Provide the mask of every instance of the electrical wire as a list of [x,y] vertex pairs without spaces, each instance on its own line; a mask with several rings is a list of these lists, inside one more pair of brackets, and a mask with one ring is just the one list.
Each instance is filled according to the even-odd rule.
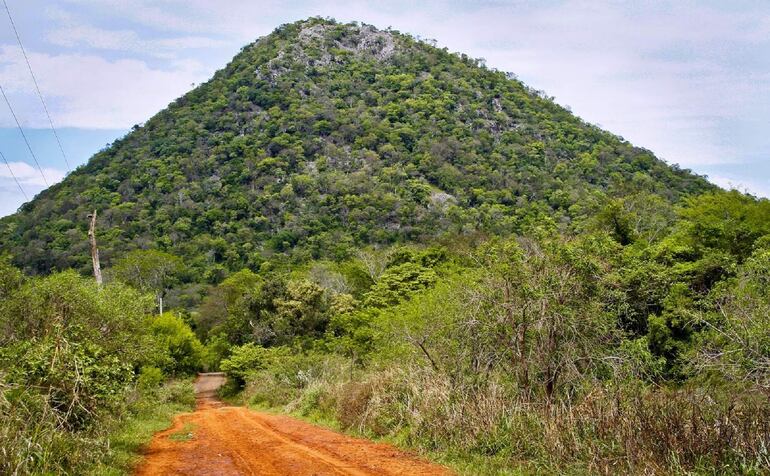
[[48,188],[49,184],[45,176],[38,160],[32,149],[28,139],[18,119],[4,90],[0,84],[0,91],[12,115],[17,126],[34,161],[37,166],[44,183]]
[[17,29],[6,0],[2,0],[16,38],[26,63],[34,84],[38,96],[40,100],[59,148],[65,163],[68,173],[71,169],[68,160],[58,134],[45,101],[40,89],[35,75]]
[[8,161],[4,154],[0,151],[0,155],[5,163],[11,175],[11,176],[16,183],[23,196],[24,196],[26,201],[30,201],[28,196],[21,185],[20,181],[18,179],[12,169],[9,162]]

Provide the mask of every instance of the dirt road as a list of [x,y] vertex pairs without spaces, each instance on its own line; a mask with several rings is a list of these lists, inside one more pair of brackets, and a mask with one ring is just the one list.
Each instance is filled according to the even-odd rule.
[[137,476],[176,475],[262,475],[266,476],[289,475],[293,476],[326,475],[450,475],[450,471],[411,456],[391,446],[349,437],[287,417],[256,412],[242,407],[228,407],[215,399],[216,389],[224,383],[223,374],[201,374],[196,382],[197,408],[195,412],[178,415],[174,420],[172,427],[155,435],[146,453],[146,459],[136,472]]

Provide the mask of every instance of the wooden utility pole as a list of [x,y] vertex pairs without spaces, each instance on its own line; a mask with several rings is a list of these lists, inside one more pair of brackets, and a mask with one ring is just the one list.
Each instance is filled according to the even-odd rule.
[[90,223],[88,235],[90,244],[91,255],[92,259],[94,276],[97,283],[100,287],[102,284],[102,277],[100,265],[99,254],[96,242],[95,234],[95,230],[97,211],[95,209],[93,214],[89,214],[87,218],[90,218]]

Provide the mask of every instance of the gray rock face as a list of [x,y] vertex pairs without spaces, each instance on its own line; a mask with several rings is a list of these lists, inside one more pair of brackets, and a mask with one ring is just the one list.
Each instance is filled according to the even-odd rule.
[[387,31],[381,31],[370,25],[363,25],[342,30],[336,25],[323,24],[307,25],[298,33],[298,41],[289,48],[279,51],[276,57],[267,64],[266,68],[257,70],[256,74],[262,79],[274,81],[287,72],[290,68],[290,62],[303,64],[306,68],[319,67],[325,67],[344,62],[344,56],[348,54],[378,61],[388,61],[396,51],[396,45],[393,35]]

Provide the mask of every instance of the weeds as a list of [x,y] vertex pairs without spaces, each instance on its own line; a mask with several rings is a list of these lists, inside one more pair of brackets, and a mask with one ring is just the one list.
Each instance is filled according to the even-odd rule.
[[[410,368],[391,367],[351,377],[348,371],[327,371],[305,386],[280,389],[281,379],[265,380],[268,369],[252,376],[244,397],[274,406],[283,405],[284,410],[327,422],[353,433],[382,438],[428,453],[465,474],[643,474],[657,475],[702,473],[761,474],[770,466],[770,403],[760,395],[745,392],[731,393],[715,389],[672,389],[639,386],[607,387],[598,383],[573,401],[527,401],[506,385],[502,377],[492,378],[485,385],[466,386],[454,384],[449,378],[426,367],[415,366]],[[263,399],[268,386],[274,388],[274,394],[288,397],[283,401]]]
[[169,435],[169,439],[176,442],[184,442],[192,440],[194,437],[194,431],[197,426],[186,422],[182,429]]
[[0,427],[0,474],[15,475],[38,474],[88,474],[111,475],[128,474],[139,458],[138,454],[144,444],[148,442],[153,433],[167,427],[173,414],[192,407],[194,399],[190,382],[173,382],[157,389],[140,391],[134,390],[126,395],[126,405],[120,413],[93,422],[88,429],[75,431],[59,424],[56,412],[45,396],[7,385],[0,386],[0,419],[3,423]]

